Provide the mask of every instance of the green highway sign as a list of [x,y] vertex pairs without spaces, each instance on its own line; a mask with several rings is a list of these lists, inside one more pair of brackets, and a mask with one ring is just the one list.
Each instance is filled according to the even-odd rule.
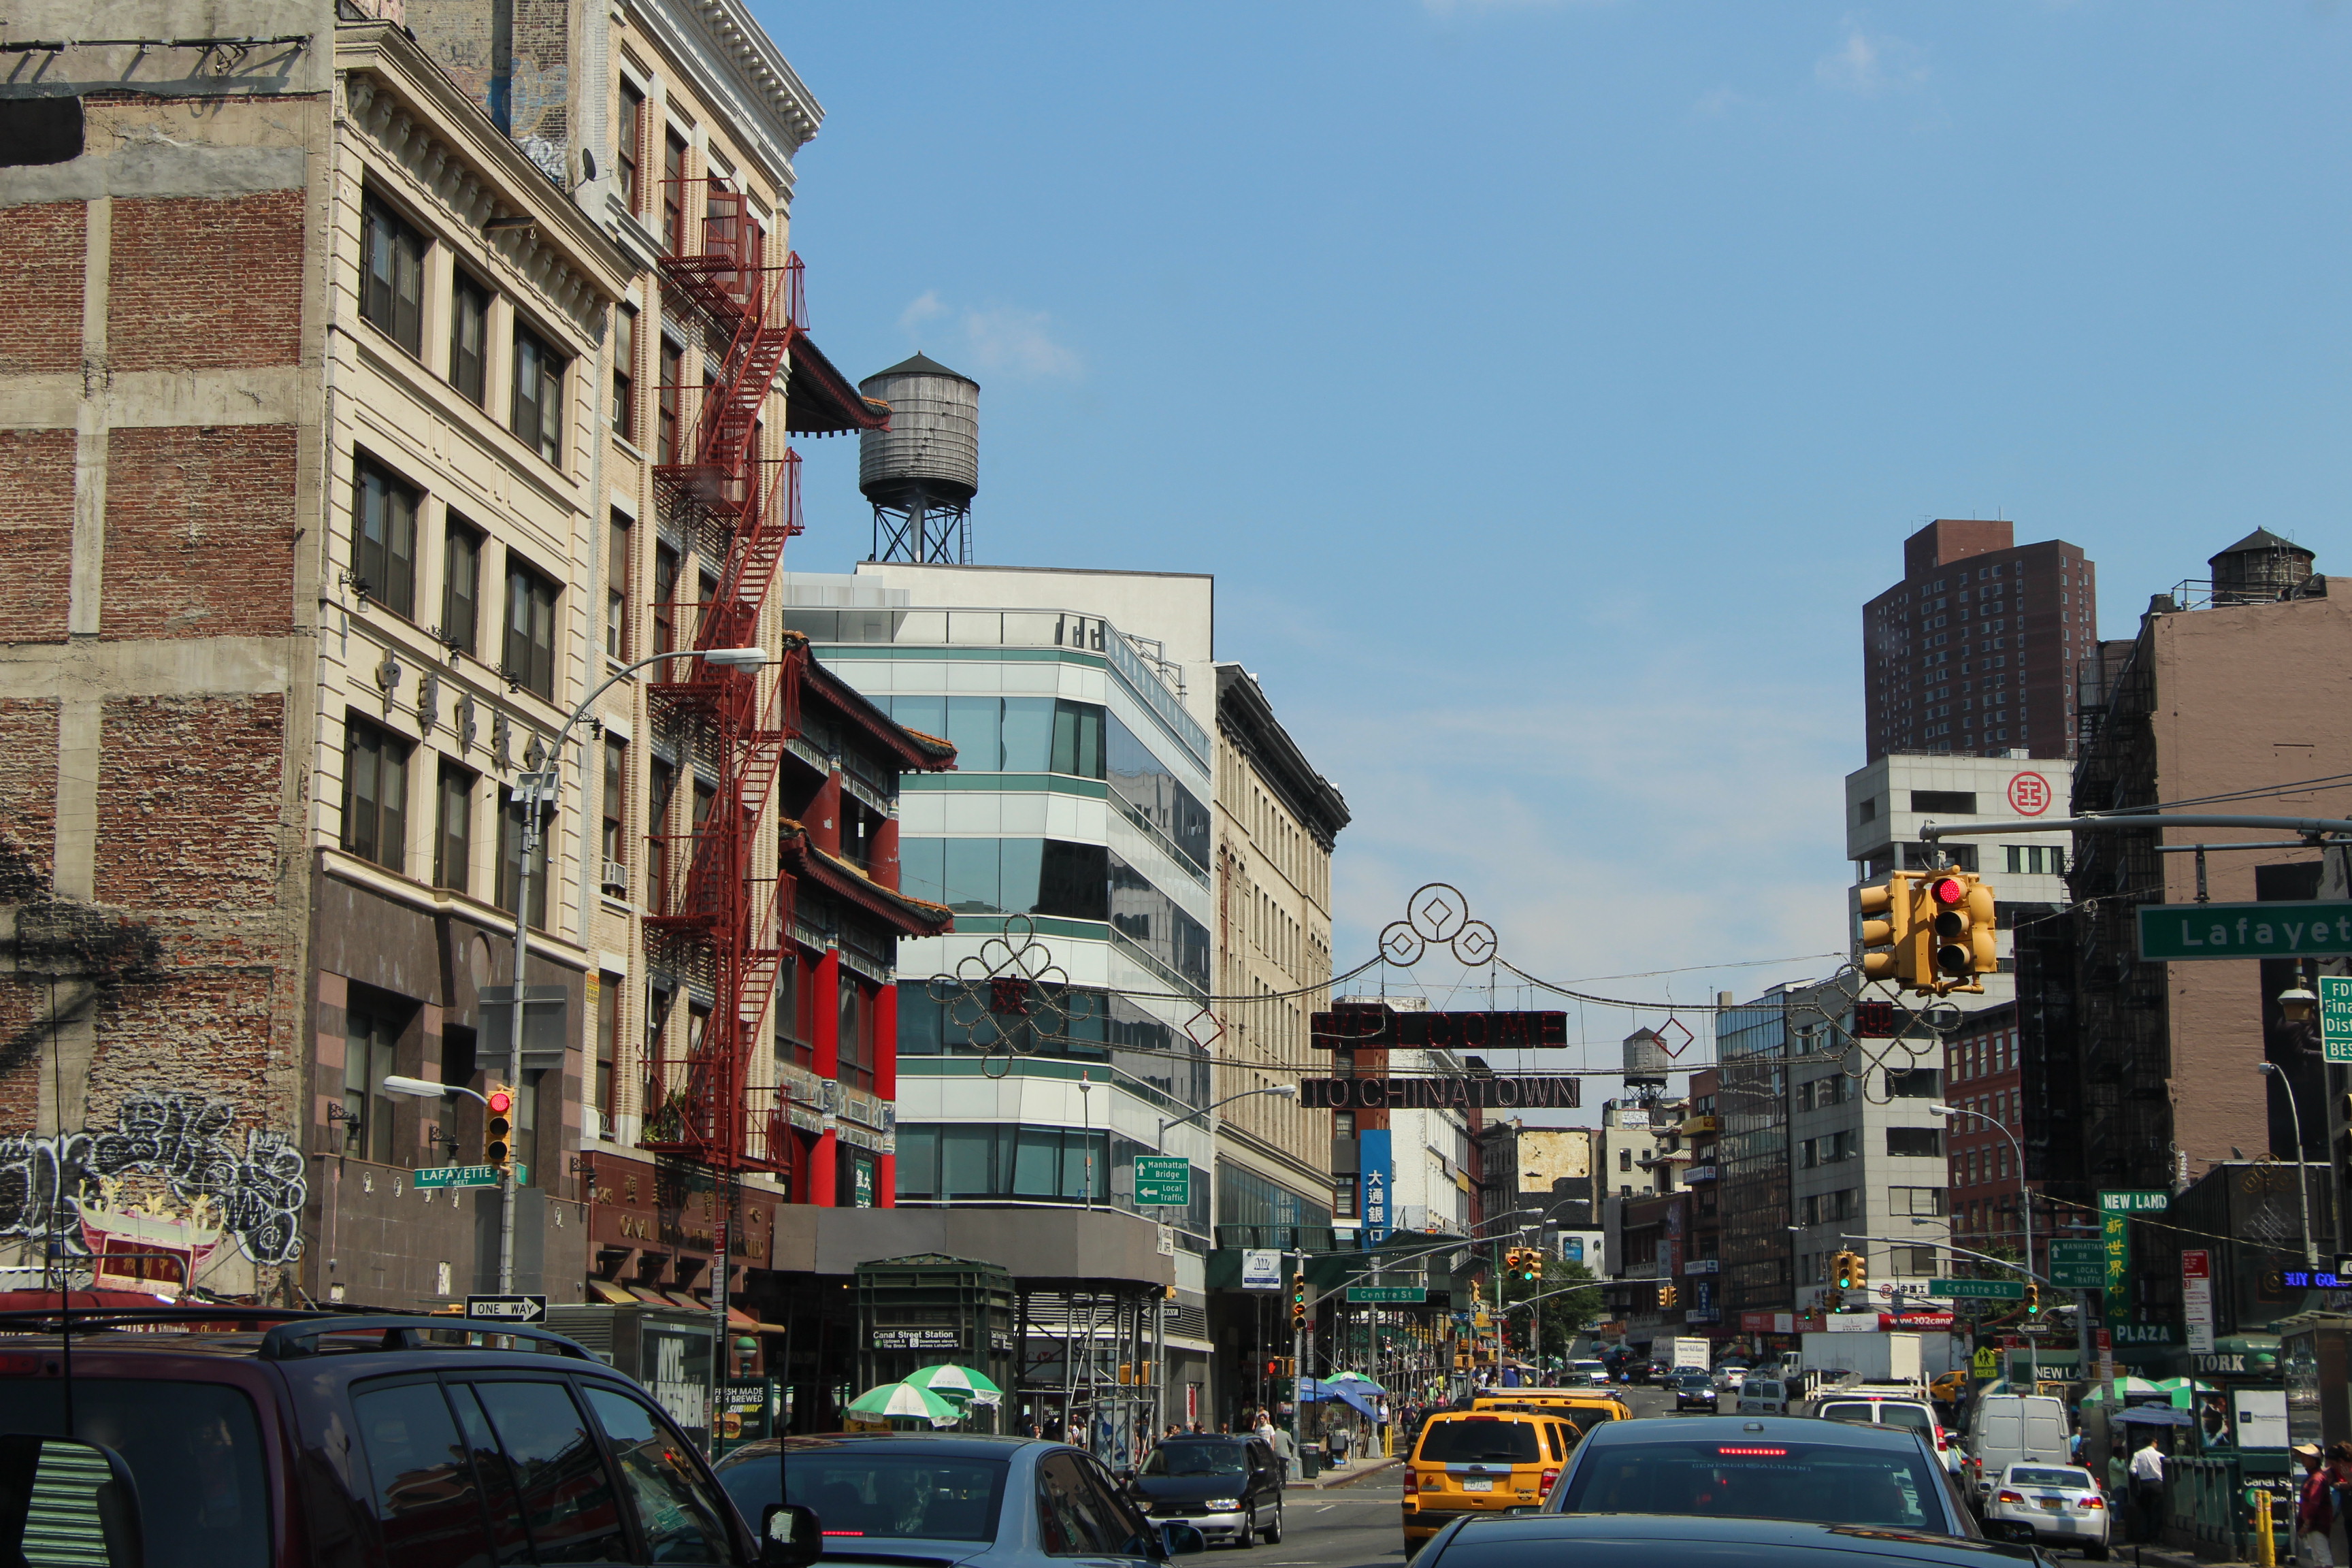
[[2352,901],[2281,900],[2263,902],[2143,905],[2137,909],[2140,956],[2145,962],[2352,955]]
[[[477,1188],[499,1186],[500,1178],[497,1166],[484,1165],[419,1168],[414,1172],[414,1184],[420,1189]],[[518,1185],[528,1184],[527,1166],[518,1163],[514,1167]]]
[[1351,1303],[1397,1303],[1418,1304],[1426,1301],[1426,1289],[1421,1287],[1391,1286],[1368,1286],[1349,1285],[1346,1290],[1346,1300]]
[[2170,1194],[2165,1190],[2101,1190],[2098,1194],[2101,1212],[2107,1214],[2159,1213],[2168,1210]]
[[2331,1063],[2352,1064],[2352,976],[2322,975],[2318,980],[2319,1012],[2324,1060]]
[[1185,1157],[1138,1156],[1134,1161],[1135,1203],[1139,1206],[1189,1206],[1191,1202],[1190,1163]]
[[2106,1245],[2102,1239],[2055,1239],[2048,1245],[2048,1268],[2053,1285],[2067,1289],[2104,1289],[2108,1282]]
[[2054,1239],[2047,1243],[2047,1257],[2051,1262],[2082,1262],[2104,1265],[2104,1244],[2096,1238]]
[[2024,1284],[2014,1281],[1980,1279],[1930,1279],[1927,1293],[1929,1297],[1939,1299],[1975,1299],[2002,1300],[2022,1300],[2025,1291]]

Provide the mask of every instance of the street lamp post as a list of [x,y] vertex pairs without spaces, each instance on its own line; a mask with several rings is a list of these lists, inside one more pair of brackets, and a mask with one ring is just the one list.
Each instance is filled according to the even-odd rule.
[[2296,1149],[2296,1180],[2305,1260],[2307,1269],[2317,1268],[2317,1258],[2312,1232],[2308,1198],[2308,1183],[2305,1171],[2305,1146],[2300,1129],[2299,1110],[2293,1085],[2276,1063],[2265,1060],[2258,1064],[2259,1070],[2267,1078],[2276,1079],[2285,1092]]
[[1942,1117],[1967,1116],[1990,1124],[2011,1142],[2016,1158],[2022,1222],[2026,1269],[2029,1274],[2033,1271],[2034,1258],[2032,1190],[2028,1183],[2021,1142],[2000,1119],[1965,1108],[1943,1103],[1931,1103],[1927,1108],[1930,1113]]

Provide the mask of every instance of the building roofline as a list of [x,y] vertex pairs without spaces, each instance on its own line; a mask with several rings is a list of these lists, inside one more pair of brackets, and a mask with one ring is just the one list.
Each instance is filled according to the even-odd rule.
[[1309,762],[1277,717],[1257,679],[1237,663],[1215,664],[1218,724],[1253,760],[1272,787],[1328,853],[1351,817],[1343,796]]
[[1145,571],[1129,569],[1006,565],[983,563],[887,563],[866,561],[857,563],[857,572],[862,574],[867,567],[919,565],[923,569],[954,572],[1000,572],[1065,575],[1094,575],[1213,581],[1214,574]]

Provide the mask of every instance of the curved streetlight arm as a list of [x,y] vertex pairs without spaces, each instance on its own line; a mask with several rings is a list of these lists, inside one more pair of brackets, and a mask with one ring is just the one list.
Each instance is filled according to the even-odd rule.
[[2003,1121],[1988,1114],[1945,1102],[1932,1102],[1930,1108],[1931,1113],[1942,1116],[1968,1116],[1991,1124],[2011,1142],[2016,1156],[2025,1254],[2029,1273],[2034,1258],[2033,1240],[2032,1193],[2028,1181],[2021,1142]]
[[1173,1119],[1160,1118],[1159,1127],[1160,1141],[1164,1142],[1165,1133],[1171,1129],[1206,1115],[1224,1105],[1244,1098],[1258,1095],[1271,1095],[1278,1098],[1296,1099],[1299,1093],[1296,1085],[1284,1084],[1242,1090],[1213,1102],[1184,1116]]

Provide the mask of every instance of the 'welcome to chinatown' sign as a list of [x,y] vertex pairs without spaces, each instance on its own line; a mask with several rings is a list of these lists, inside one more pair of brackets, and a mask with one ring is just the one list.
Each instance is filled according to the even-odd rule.
[[1470,1049],[1565,1046],[1565,1013],[1560,1011],[1464,1011],[1396,1012],[1383,1006],[1343,1008],[1310,1015],[1310,1046],[1322,1049],[1409,1047]]
[[1300,1086],[1303,1104],[1311,1109],[1368,1110],[1389,1109],[1574,1109],[1580,1106],[1580,1081],[1574,1077],[1483,1077],[1344,1078],[1302,1079]]

